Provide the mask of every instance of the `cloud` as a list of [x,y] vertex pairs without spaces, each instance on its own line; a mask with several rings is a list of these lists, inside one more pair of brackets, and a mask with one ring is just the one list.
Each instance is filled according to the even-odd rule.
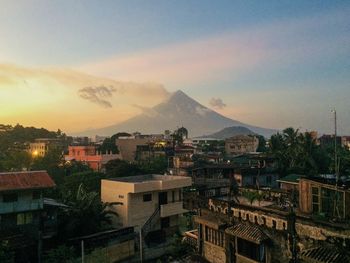
[[[348,10],[338,11],[319,14],[313,16],[283,19],[266,24],[261,24],[202,38],[146,50],[138,51],[128,54],[124,54],[97,60],[81,65],[76,65],[77,69],[104,77],[116,78],[124,80],[132,79],[136,81],[159,81],[168,85],[177,86],[221,80],[227,78],[234,79],[244,73],[271,68],[278,71],[279,66],[298,63],[302,64],[306,61],[311,61],[321,57],[330,56],[339,52],[348,52],[349,35],[345,34],[348,23]],[[332,38],[328,33],[332,32]]]
[[214,107],[215,108],[222,109],[226,107],[227,106],[223,101],[221,98],[213,98],[215,97],[211,98],[209,102],[210,106]]
[[116,91],[115,87],[109,87],[101,86],[97,87],[85,87],[77,91],[80,97],[89,101],[93,103],[95,103],[105,108],[109,108],[113,106],[112,105],[109,101],[105,99],[110,98],[111,98]]
[[15,124],[20,123],[24,125],[38,125],[55,130],[59,128],[67,132],[82,131],[93,124],[95,128],[111,125],[124,121],[138,114],[139,110],[131,105],[135,104],[145,107],[151,107],[165,100],[170,95],[161,83],[149,82],[118,81],[111,79],[98,77],[73,70],[64,68],[33,68],[7,64],[0,64],[0,103],[1,107],[0,118],[3,123]]

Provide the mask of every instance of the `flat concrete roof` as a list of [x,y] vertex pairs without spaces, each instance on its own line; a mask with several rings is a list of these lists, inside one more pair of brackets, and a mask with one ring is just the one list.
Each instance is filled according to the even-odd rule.
[[113,185],[113,188],[118,188],[126,192],[133,193],[138,193],[150,191],[155,191],[173,189],[185,187],[192,185],[192,177],[182,176],[161,175],[155,174],[148,174],[146,175],[139,175],[135,176],[125,177],[106,179],[101,180],[102,185],[101,188],[106,187],[107,184]]
[[147,174],[145,175],[141,175],[125,177],[113,178],[107,179],[105,180],[110,180],[122,182],[139,183],[154,181],[167,181],[178,180],[182,180],[187,177],[183,176],[173,176],[169,175],[151,174]]

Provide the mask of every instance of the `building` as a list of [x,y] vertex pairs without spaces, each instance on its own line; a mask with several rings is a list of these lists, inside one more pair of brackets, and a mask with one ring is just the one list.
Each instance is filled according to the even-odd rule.
[[225,140],[225,153],[230,156],[238,155],[240,154],[252,152],[256,152],[257,149],[259,144],[259,139],[255,136],[242,135],[238,135],[232,137]]
[[209,198],[206,206],[200,207],[198,215],[194,217],[196,228],[186,233],[184,241],[193,246],[196,251],[211,263],[279,263],[292,262],[315,263],[335,263],[350,262],[350,254],[344,252],[350,245],[350,226],[348,222],[340,223],[331,222],[326,220],[319,220],[315,221],[313,217],[307,216],[296,209],[294,213],[278,206],[274,201],[267,199],[252,204],[242,196],[237,196],[239,202],[225,196]]
[[302,175],[294,174],[290,174],[276,181],[280,184],[279,188],[286,191],[299,191],[299,180],[304,176]]
[[330,183],[329,179],[321,178],[299,178],[299,209],[301,213],[312,214],[320,217],[329,218],[336,218],[339,220],[350,220],[350,184],[348,183],[341,186],[337,187],[334,180]]
[[46,171],[27,171],[25,172],[12,172],[0,173],[0,242],[7,241],[11,249],[15,251],[16,262],[28,262],[37,262],[39,244],[46,234],[43,228],[44,222],[43,212],[44,206],[43,190],[55,187],[55,183],[47,173]]
[[96,146],[69,146],[68,149],[68,155],[65,155],[65,161],[71,161],[73,160],[83,162],[87,164],[91,168],[96,171],[100,171],[104,169],[104,166],[108,161],[117,159],[121,159],[121,158],[120,154],[113,154],[112,151],[107,152],[103,153],[98,151]]
[[42,157],[46,155],[47,152],[51,149],[57,149],[61,151],[65,150],[64,149],[64,145],[62,141],[58,139],[46,138],[39,138],[34,140],[36,141],[29,144],[29,153],[31,153],[34,157],[38,156]]
[[[325,135],[327,134],[323,135],[318,139],[319,144],[323,146],[334,146],[335,141],[334,136],[335,135]],[[350,136],[337,136],[336,141],[337,141],[337,145],[343,147],[350,149]]]
[[158,175],[150,174],[152,175],[143,175],[110,179],[105,179],[101,181],[101,201],[111,203],[116,202],[120,204],[113,207],[113,210],[119,215],[113,222],[115,227],[126,227],[133,226],[138,231],[142,230],[145,237],[149,234],[156,233],[165,236],[173,234],[178,228],[179,221],[178,217],[187,210],[183,210],[183,188],[192,185],[191,178],[180,176]]
[[242,187],[250,186],[257,187],[261,187],[278,188],[278,185],[277,180],[279,176],[275,171],[274,169],[268,168],[255,168],[257,167],[249,168],[241,168],[239,167],[235,169],[234,176],[238,186]]
[[151,142],[155,142],[156,141],[161,140],[165,137],[162,135],[144,135],[136,134],[138,135],[132,136],[120,137],[116,139],[116,144],[120,153],[122,159],[129,162],[133,162],[137,159],[138,151],[138,146],[140,150],[140,146],[148,147]]

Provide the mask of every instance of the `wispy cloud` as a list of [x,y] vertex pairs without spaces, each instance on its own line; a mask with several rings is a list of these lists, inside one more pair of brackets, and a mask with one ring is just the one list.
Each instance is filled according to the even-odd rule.
[[210,99],[209,104],[211,106],[218,109],[222,109],[226,107],[227,106],[223,101],[221,98],[214,98],[214,97]]
[[[349,42],[350,36],[341,32],[344,25],[348,24],[348,10],[342,10],[308,17],[277,21],[267,24],[256,25],[249,28],[242,28],[237,31],[224,33],[193,41],[179,43],[120,56],[98,60],[82,65],[77,66],[78,69],[101,76],[126,80],[131,79],[141,81],[159,81],[167,84],[176,85],[198,83],[205,81],[224,79],[226,77],[233,78],[241,74],[261,68],[277,67],[281,64],[302,63],[306,60],[324,56],[344,50]],[[338,36],[332,38],[326,32],[332,32]]]
[[55,68],[31,68],[5,64],[0,64],[0,103],[1,107],[0,116],[1,122],[14,124],[18,122],[27,125],[38,125],[55,129],[60,128],[66,131],[77,131],[86,129],[93,123],[95,127],[102,127],[120,122],[138,114],[140,110],[131,105],[136,104],[145,107],[152,107],[167,98],[169,94],[162,84],[147,82],[118,81],[106,78],[97,77],[69,69]]
[[80,97],[89,101],[93,103],[95,103],[105,108],[109,108],[113,106],[112,105],[107,99],[111,98],[116,91],[115,87],[110,87],[101,86],[97,87],[85,87],[81,89],[77,90]]

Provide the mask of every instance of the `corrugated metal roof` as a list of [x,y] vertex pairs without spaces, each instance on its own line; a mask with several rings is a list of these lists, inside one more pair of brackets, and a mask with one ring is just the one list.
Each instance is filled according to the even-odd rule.
[[342,263],[349,262],[350,258],[347,256],[339,252],[338,249],[334,248],[322,247],[318,247],[306,250],[305,250],[301,252],[301,258],[307,262],[314,263]]
[[241,223],[239,223],[227,229],[226,228],[225,232],[231,235],[236,236],[243,239],[259,244],[266,240],[270,239],[269,238],[259,227],[251,224]]
[[55,186],[54,182],[51,178],[46,171],[27,171],[23,172],[10,172],[0,173],[0,191],[20,190],[31,189],[35,189],[50,188]]

